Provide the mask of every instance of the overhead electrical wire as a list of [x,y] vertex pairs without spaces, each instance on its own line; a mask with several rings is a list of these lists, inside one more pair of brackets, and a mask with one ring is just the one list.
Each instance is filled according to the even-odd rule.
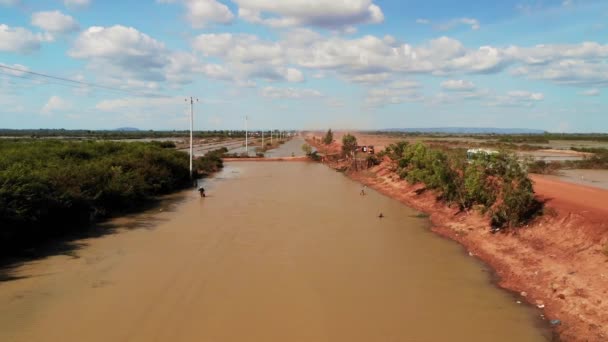
[[[75,87],[80,88],[84,86],[94,88],[110,91],[119,92],[142,97],[160,97],[164,98],[169,96],[154,94],[136,92],[120,88],[107,86],[93,83],[76,80],[32,71],[12,67],[0,64],[0,68],[15,72],[27,74],[48,79],[44,81],[49,83]],[[37,79],[15,74],[4,72],[2,74],[7,76],[36,81]],[[49,79],[64,82],[68,82],[66,83],[48,82]]]

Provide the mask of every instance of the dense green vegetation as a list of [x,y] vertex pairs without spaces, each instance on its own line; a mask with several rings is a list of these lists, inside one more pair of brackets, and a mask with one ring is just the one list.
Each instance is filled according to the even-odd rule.
[[325,145],[329,145],[334,141],[333,137],[333,133],[330,128],[325,135],[322,140]]
[[430,147],[420,143],[412,144],[405,142],[390,145],[384,153],[397,163],[397,171],[401,177],[414,184],[423,183],[427,189],[437,190],[444,201],[457,204],[462,210],[477,207],[490,214],[493,227],[513,227],[522,225],[540,211],[541,206],[535,199],[531,181],[514,156],[503,152],[493,155],[480,154],[472,160],[467,161],[466,156],[462,150],[443,150]]
[[[134,130],[128,130],[124,131],[118,130],[77,130],[55,129],[28,129],[24,130],[10,129],[0,129],[0,137],[53,138],[95,139],[113,139],[117,140],[121,139],[172,138],[189,138],[190,131],[186,130],[159,131],[149,130],[144,131]],[[245,137],[245,131],[223,130],[215,130],[211,131],[195,131],[193,135],[196,138],[238,138]],[[260,135],[261,132],[250,132],[248,136]],[[279,130],[275,130],[273,134],[278,134]]]
[[[189,170],[188,155],[173,149],[164,148],[162,143],[128,143],[87,141],[83,142],[68,142],[56,140],[0,140],[0,250],[5,252],[85,227],[94,220],[136,208],[153,197],[191,185]],[[217,157],[213,155],[196,161],[197,167],[207,170],[217,170]]]
[[357,147],[357,141],[356,137],[350,134],[347,134],[342,137],[342,151],[344,155],[349,156],[353,154],[356,151]]
[[202,157],[195,159],[194,162],[193,167],[196,173],[200,176],[205,177],[222,169],[223,167],[223,162],[222,158],[225,156],[228,151],[227,147],[222,147],[222,148],[208,152]]

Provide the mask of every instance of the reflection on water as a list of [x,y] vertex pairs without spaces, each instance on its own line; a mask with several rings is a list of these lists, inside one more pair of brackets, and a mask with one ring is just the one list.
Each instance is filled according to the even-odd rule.
[[464,254],[459,246],[432,234],[424,217],[395,201],[369,190],[367,196],[359,196],[361,186],[321,165],[310,163],[240,162],[228,164],[215,180],[208,181],[208,198],[200,199],[195,191],[187,191],[187,200],[170,212],[156,213],[163,219],[156,229],[143,231],[133,230],[91,241],[77,259],[53,258],[25,268],[23,274],[51,274],[47,276],[13,281],[0,286],[0,340],[7,341],[376,341],[544,341],[543,330],[536,325],[537,311],[516,304],[511,295],[492,286],[486,268]]

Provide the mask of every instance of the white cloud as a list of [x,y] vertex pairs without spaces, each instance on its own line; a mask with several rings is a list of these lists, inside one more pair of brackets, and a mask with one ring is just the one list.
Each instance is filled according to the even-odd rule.
[[413,88],[378,88],[369,90],[368,94],[364,101],[367,106],[374,107],[381,107],[390,104],[399,104],[409,102],[418,102],[424,100],[424,96],[415,89]]
[[265,87],[261,91],[261,95],[268,98],[283,99],[302,99],[309,98],[322,97],[323,95],[319,91],[312,89],[288,88]]
[[588,96],[599,96],[600,94],[600,90],[596,88],[592,88],[594,89],[590,89],[580,92],[581,95]]
[[288,68],[283,71],[283,75],[285,79],[289,82],[293,83],[302,82],[304,81],[304,77],[302,72],[296,69],[292,68]]
[[221,57],[231,62],[250,63],[265,63],[275,65],[279,65],[285,62],[283,47],[279,43],[259,40],[259,38],[253,35],[245,34],[237,34],[223,33],[221,34],[201,34],[194,39],[192,45],[195,50],[201,52],[207,56]]
[[541,101],[544,99],[544,95],[541,93],[534,93],[526,91],[511,91],[506,94],[511,98],[514,98],[524,100],[537,101]]
[[389,79],[391,74],[387,73],[371,73],[369,74],[362,74],[353,76],[348,79],[349,81],[357,83],[372,84],[382,83]]
[[444,90],[459,91],[470,91],[475,89],[475,86],[473,82],[464,80],[447,80],[441,83],[441,88],[446,89]]
[[494,96],[491,100],[487,105],[491,106],[510,107],[532,107],[535,102],[539,102],[544,100],[544,94],[526,91],[517,90],[515,91],[509,91],[506,95]]
[[233,74],[233,78],[241,82],[251,78],[255,78],[273,81],[302,82],[304,79],[303,73],[299,70],[295,68],[286,66],[288,64],[285,48],[277,42],[264,41],[253,35],[241,34],[234,35],[227,33],[221,34],[203,34],[198,36],[193,40],[192,45],[194,50],[202,53],[206,56],[218,57],[223,59],[225,63],[225,67]]
[[229,24],[233,22],[235,16],[226,5],[216,0],[157,0],[158,3],[181,3],[184,5],[187,19],[193,28],[202,28],[214,23],[225,24]]
[[480,29],[480,24],[478,20],[473,18],[457,18],[459,19],[454,19],[442,24],[437,25],[436,28],[443,31],[449,30],[454,28],[460,25],[465,25],[470,26],[471,30],[476,30]]
[[421,87],[420,83],[419,83],[415,81],[405,80],[401,80],[399,81],[394,81],[388,84],[387,86],[388,88],[397,89],[414,89],[419,88]]
[[64,5],[69,8],[72,9],[79,9],[88,7],[91,3],[91,0],[64,0]]
[[84,59],[89,61],[89,67],[93,69],[102,70],[105,75],[112,74],[151,81],[161,81],[165,79],[163,68],[169,64],[169,53],[164,44],[133,28],[117,25],[110,27],[91,27],[80,34],[75,41],[73,46],[68,52],[69,56],[78,59]]
[[416,18],[416,23],[419,24],[426,25],[431,23],[431,21],[427,19],[421,18],[417,19]]
[[0,51],[24,53],[29,53],[40,49],[41,42],[49,42],[53,40],[53,37],[49,34],[34,33],[26,29],[19,27],[10,27],[4,24],[0,24]]
[[543,80],[550,81],[557,84],[586,87],[603,87],[608,86],[608,64],[599,61],[578,59],[576,60],[566,59],[540,65],[532,65],[520,67],[513,70],[513,74],[517,76],[526,76],[531,79]]
[[80,28],[77,22],[73,17],[64,14],[59,11],[49,11],[45,12],[37,12],[32,14],[31,20],[31,24],[51,33],[60,34],[72,32],[76,31]]
[[54,113],[58,111],[62,111],[67,110],[71,108],[71,104],[63,99],[57,96],[51,96],[47,102],[42,108],[41,110],[41,114],[46,115],[51,115]]
[[343,0],[339,1],[329,0],[293,0],[287,1],[265,0],[234,0],[239,6],[239,16],[249,22],[267,25],[273,27],[310,26],[314,26],[329,29],[352,29],[353,25],[366,24],[374,24],[383,22],[384,16],[381,9],[370,0]]
[[135,97],[123,98],[102,101],[96,104],[96,109],[108,112],[112,112],[121,111],[127,109],[133,109],[137,110],[164,107],[174,108],[184,104],[185,97],[179,96],[174,97],[160,98]]
[[467,91],[450,91],[447,93],[442,92],[437,94],[432,98],[430,99],[430,103],[435,104],[447,104],[458,103],[464,101],[469,101],[487,99],[496,99],[495,97],[493,98],[489,90],[485,89],[480,89],[478,90],[474,89]]

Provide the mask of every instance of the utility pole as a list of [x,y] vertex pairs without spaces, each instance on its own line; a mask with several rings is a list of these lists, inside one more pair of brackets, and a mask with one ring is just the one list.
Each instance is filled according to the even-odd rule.
[[248,155],[248,118],[249,117],[245,116],[245,134],[246,142],[245,140],[246,146],[246,152]]
[[264,131],[263,129],[261,133],[262,135],[262,150],[265,146],[264,141]]
[[271,147],[273,144],[273,132],[271,129],[270,133],[271,137]]
[[185,99],[185,101],[190,101],[190,142],[189,159],[189,163],[190,177],[192,180],[193,174],[193,130],[194,112],[193,107],[194,101],[199,102],[198,98],[190,97],[190,99]]

